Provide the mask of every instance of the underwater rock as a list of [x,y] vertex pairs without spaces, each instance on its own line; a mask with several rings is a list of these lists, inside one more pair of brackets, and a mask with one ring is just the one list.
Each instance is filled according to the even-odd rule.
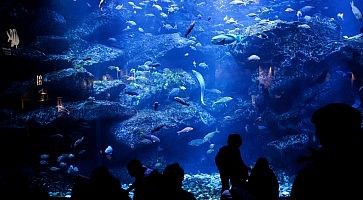
[[136,111],[127,107],[116,102],[89,100],[85,100],[87,101],[82,101],[66,103],[62,106],[67,110],[58,111],[56,105],[48,107],[44,107],[24,114],[19,114],[19,119],[25,122],[25,123],[30,121],[39,125],[40,126],[46,126],[50,125],[58,119],[63,118],[73,119],[76,121],[87,121],[87,122],[99,120],[103,121],[106,120],[124,120],[129,118],[136,114]]
[[[147,143],[145,139],[145,135],[154,135],[160,138],[160,143],[171,143],[177,139],[181,146],[182,141],[179,140],[181,136],[178,137],[177,131],[189,125],[193,125],[195,127],[203,126],[204,127],[211,127],[215,128],[214,125],[216,121],[214,117],[210,114],[198,104],[191,102],[191,106],[184,106],[176,102],[174,102],[164,107],[166,108],[155,111],[148,109],[140,110],[136,115],[129,119],[120,123],[114,125],[111,131],[119,143],[129,147],[137,149],[137,148],[153,144],[153,142]],[[154,130],[161,125],[166,125],[156,132]],[[186,146],[189,141],[185,141]],[[197,135],[192,137],[198,137]]]
[[46,54],[60,54],[64,53],[68,50],[70,46],[66,37],[54,36],[38,36],[34,45],[35,49],[36,49]]
[[84,69],[79,69],[77,70],[73,68],[70,68],[62,70],[46,74],[43,79],[44,80],[43,85],[44,89],[47,90],[49,98],[54,99],[58,97],[63,97],[63,101],[80,100],[86,99],[92,94],[93,86],[93,80],[94,78],[92,74],[88,72]]
[[43,13],[40,15],[36,15],[38,16],[36,20],[33,25],[32,29],[36,34],[34,35],[56,35],[60,36],[64,34],[67,30],[67,22],[64,16],[57,12],[53,10],[45,9],[40,9],[36,12]]
[[[248,68],[254,68],[260,64],[265,64],[290,67],[296,67],[296,65],[302,65],[307,62],[320,62],[327,58],[335,49],[335,45],[327,45],[334,41],[340,41],[340,26],[333,20],[315,17],[306,24],[312,28],[308,29],[302,29],[298,27],[304,23],[302,22],[286,22],[279,20],[272,21],[266,20],[262,20],[255,25],[248,27],[242,37],[241,42],[231,45],[231,52],[238,60],[242,65]],[[256,64],[252,64],[247,58],[252,54],[260,55],[261,60]]]
[[93,82],[94,94],[95,98],[101,100],[117,100],[119,96],[123,89],[125,89],[126,85],[123,81],[119,80],[110,80],[108,81],[95,81]]
[[[194,41],[181,36],[180,33],[165,34],[159,35],[151,35],[145,34],[135,33],[133,37],[122,36],[124,37],[119,39],[119,41],[125,41],[118,44],[118,48],[124,49],[125,52],[127,52],[127,58],[128,62],[127,65],[131,67],[141,65],[146,61],[152,59],[152,61],[157,61],[162,58],[167,54],[172,51],[173,51],[172,55],[184,55],[186,48],[195,43]],[[149,42],[145,43],[145,41],[153,41]],[[168,65],[164,67],[169,67]]]

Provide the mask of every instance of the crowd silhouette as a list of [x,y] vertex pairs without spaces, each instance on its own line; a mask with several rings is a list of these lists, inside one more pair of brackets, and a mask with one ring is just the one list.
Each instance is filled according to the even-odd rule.
[[[341,103],[331,103],[317,110],[312,115],[311,120],[315,127],[315,133],[320,145],[303,164],[301,170],[294,178],[290,199],[295,200],[324,199],[362,199],[362,189],[363,168],[361,150],[363,142],[361,125],[362,117],[359,111],[349,105]],[[131,200],[129,193],[133,192],[132,199],[137,200],[196,200],[193,194],[183,189],[182,185],[184,178],[184,170],[179,163],[172,163],[166,166],[162,172],[146,167],[140,160],[134,159],[128,162],[127,171],[134,180],[127,189],[122,189],[120,180],[111,173],[107,167],[101,166],[94,169],[89,177],[77,175],[74,182],[71,199],[76,200],[94,199]],[[240,150],[243,142],[241,135],[237,133],[233,133],[228,136],[227,143],[219,149],[215,157],[215,163],[220,175],[221,185],[220,198],[236,200],[279,200],[279,182],[266,157],[261,157],[257,159],[251,170],[243,161]],[[45,191],[40,188],[29,187],[30,183],[24,180],[25,177],[20,174],[8,174],[8,178],[3,178],[0,183],[0,192],[21,198],[49,199]],[[21,190],[22,193],[16,192]]]

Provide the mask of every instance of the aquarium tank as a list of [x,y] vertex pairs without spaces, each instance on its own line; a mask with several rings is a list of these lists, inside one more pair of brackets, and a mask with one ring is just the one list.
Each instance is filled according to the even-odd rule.
[[2,163],[0,180],[11,170],[18,170],[26,174],[33,184],[43,185],[51,197],[70,197],[75,175],[89,176],[94,167],[105,164],[120,181],[124,189],[134,180],[127,172],[126,165],[131,159],[139,159],[144,165],[161,172],[168,164],[178,162],[185,171],[184,188],[193,193],[197,199],[219,199],[221,186],[215,158],[219,148],[226,144],[228,135],[232,133],[239,133],[244,140],[240,149],[243,161],[251,168],[259,157],[266,157],[278,178],[280,197],[289,197],[294,176],[302,166],[299,160],[319,144],[315,137],[315,131],[310,119],[315,110],[331,102],[344,102],[360,110],[363,97],[363,28],[362,17],[363,1],[357,0],[152,0],[2,0],[0,4],[0,53],[2,73],[0,81],[0,143]]

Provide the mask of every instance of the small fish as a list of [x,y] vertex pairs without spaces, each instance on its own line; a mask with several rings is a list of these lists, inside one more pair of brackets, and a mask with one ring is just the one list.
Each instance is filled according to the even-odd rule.
[[210,142],[211,140],[215,135],[216,134],[220,132],[217,127],[216,130],[212,132],[206,134],[203,139],[204,142],[208,142],[206,141]]
[[209,146],[210,149],[213,149],[215,146],[215,144],[211,143]]
[[42,165],[47,165],[48,163],[48,161],[44,160],[40,160],[39,164]]
[[198,66],[205,69],[208,69],[208,65],[206,63],[202,62],[201,64],[200,62]]
[[160,140],[157,136],[150,134],[152,135],[143,135],[143,137],[149,140],[153,143],[159,143],[160,141]]
[[185,57],[189,56],[189,53],[185,53],[184,55]]
[[41,154],[40,157],[40,159],[45,160],[49,158],[49,154]]
[[152,7],[160,11],[162,11],[162,7],[159,5],[155,4],[154,3]]
[[126,94],[133,96],[137,96],[140,95],[136,92],[130,91],[125,91],[125,95]]
[[343,21],[344,19],[344,13],[338,13],[337,16],[338,19]]
[[144,31],[144,29],[140,27],[139,26],[138,31],[143,33]]
[[157,111],[160,104],[158,103],[160,102],[154,102],[152,106],[154,111]]
[[208,149],[206,153],[209,154],[213,153],[214,151],[214,149]]
[[188,141],[188,145],[193,146],[199,146],[204,143],[205,143],[203,139],[195,139],[193,140],[189,142]]
[[298,28],[308,29],[312,28],[310,26],[306,24],[301,24],[303,25],[298,25]]
[[186,106],[190,106],[190,103],[186,102],[186,100],[185,100],[180,97],[174,97],[174,100],[181,104]]
[[185,127],[185,128],[179,131],[177,131],[177,134],[180,135],[182,133],[186,133],[191,131],[194,130],[192,127]]
[[166,13],[162,12],[161,11],[160,16],[163,18],[167,18],[168,16]]
[[250,13],[245,16],[249,17],[256,17],[258,15],[255,13]]
[[222,92],[220,90],[216,89],[206,89],[207,92],[217,94],[222,94]]
[[103,8],[103,7],[105,3],[105,0],[100,0],[99,4],[99,8],[100,8],[102,12]]
[[308,12],[315,8],[314,6],[308,6],[310,5],[306,6],[305,6],[300,9],[302,12]]
[[299,18],[303,16],[301,15],[303,15],[301,11],[297,11],[296,16]]
[[290,8],[286,8],[285,11],[286,12],[290,13],[295,11],[293,10],[295,9]]
[[84,136],[82,136],[82,137],[76,140],[73,145],[73,148],[75,148],[83,142],[84,138]]
[[259,61],[260,59],[260,57],[256,55],[252,55],[248,57],[247,60],[250,61]]
[[107,147],[104,151],[105,154],[108,155],[112,155],[113,151],[113,148],[111,146],[107,146]]
[[83,58],[82,60],[84,61],[88,61],[93,59],[90,57],[86,57],[88,58]]
[[123,9],[123,4],[119,5],[118,5],[114,8],[117,10],[119,10]]
[[60,168],[56,167],[52,167],[48,168],[51,169],[49,170],[55,172],[60,170]]
[[196,21],[192,21],[188,27],[186,33],[185,32],[184,37],[186,37],[190,34],[193,29],[195,25]]

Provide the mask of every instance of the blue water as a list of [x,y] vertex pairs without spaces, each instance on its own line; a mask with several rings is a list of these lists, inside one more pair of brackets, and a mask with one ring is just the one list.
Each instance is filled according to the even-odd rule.
[[[92,78],[82,84],[80,77],[63,81],[56,87],[49,85],[49,94],[66,88],[62,95],[65,105],[76,124],[85,119],[85,128],[78,129],[57,124],[52,127],[40,125],[45,134],[61,133],[66,137],[61,150],[43,147],[35,148],[34,157],[43,153],[50,153],[54,158],[64,153],[75,153],[75,159],[68,162],[80,167],[80,173],[87,174],[96,164],[106,164],[124,179],[128,178],[124,166],[131,157],[141,159],[146,165],[161,170],[167,163],[180,162],[187,173],[216,173],[214,158],[219,148],[225,144],[229,133],[240,133],[243,138],[241,153],[246,164],[252,167],[257,157],[266,156],[276,171],[283,171],[292,177],[301,166],[296,160],[301,155],[306,155],[309,147],[316,147],[318,143],[314,136],[314,129],[309,120],[311,113],[317,108],[329,102],[344,102],[360,107],[359,91],[362,85],[359,59],[362,53],[361,46],[355,43],[353,50],[338,55],[347,57],[335,60],[336,56],[322,51],[317,62],[312,58],[315,50],[336,43],[343,44],[345,39],[359,34],[363,25],[352,12],[349,1],[331,0],[280,1],[276,0],[235,0],[239,5],[230,5],[231,0],[105,0],[101,6],[99,1],[83,0],[42,1],[32,4],[22,1],[2,4],[4,23],[0,27],[4,32],[10,28],[17,28],[20,40],[19,47],[13,50],[15,58],[21,58],[16,75],[6,78],[0,94],[9,95],[5,91],[17,82],[33,81],[35,74],[47,74],[65,69],[87,70]],[[50,95],[48,104],[34,103],[28,110],[20,107],[11,107],[20,118],[30,112],[50,112],[55,106],[55,97]],[[274,28],[249,36],[257,24],[281,19],[283,26],[297,27],[293,23],[311,30]],[[217,46],[211,42],[212,37],[225,34],[240,35],[244,40]],[[107,119],[118,110],[108,106],[111,101],[135,112],[131,116]],[[89,106],[81,114],[73,115],[81,105],[91,105],[95,101],[106,101],[105,107]],[[205,81],[204,104],[201,100],[201,86],[192,70],[199,72]],[[275,41],[274,45],[292,53],[276,52],[268,48],[258,49],[270,41]],[[92,82],[92,86],[86,96],[74,97],[84,87]],[[336,34],[327,31],[325,35],[314,34],[320,25],[322,30],[335,27]],[[112,158],[106,158],[102,152],[109,145],[113,147]],[[83,136],[86,137],[78,149],[69,145]],[[7,38],[3,35],[2,48],[10,48]],[[304,55],[295,60],[286,61],[294,53]],[[180,134],[176,133],[186,127],[193,127],[192,131]],[[355,0],[355,6],[363,11],[363,2]],[[314,41],[327,42],[321,44],[309,43],[309,32]],[[247,61],[248,56],[258,55],[258,61]],[[207,134],[217,130],[215,134],[206,141]],[[224,97],[232,98],[221,103],[217,103]],[[295,44],[288,43],[293,38],[300,42]],[[284,41],[280,38],[290,35],[291,39]],[[24,59],[25,52],[35,53]],[[199,139],[200,145],[189,145]],[[108,85],[104,93],[96,93]],[[79,150],[85,150],[86,154],[78,155]],[[173,97],[179,97],[186,102],[177,101]],[[8,104],[0,108],[7,112]],[[298,52],[299,47],[310,46]],[[44,117],[39,120],[45,122],[49,119]],[[60,164],[54,161],[49,167]],[[343,18],[338,18],[338,13],[343,13]],[[117,84],[126,87],[119,90]],[[152,130],[164,124],[160,130]],[[158,109],[152,106],[159,102]],[[9,101],[19,102],[18,98]]]

